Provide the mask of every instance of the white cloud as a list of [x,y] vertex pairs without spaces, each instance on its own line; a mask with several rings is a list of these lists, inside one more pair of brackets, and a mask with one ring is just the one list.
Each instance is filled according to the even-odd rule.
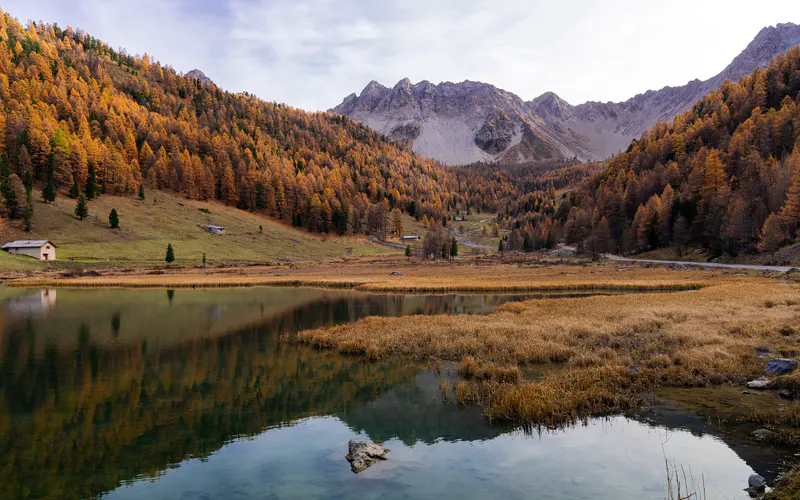
[[800,2],[784,0],[761,2],[756,9],[752,2],[675,0],[671,2],[518,0],[406,0],[402,2],[377,2],[369,0],[165,0],[143,0],[133,6],[102,0],[7,0],[2,7],[20,19],[32,18],[78,26],[115,46],[124,46],[131,53],[145,52],[183,72],[198,67],[222,86],[233,91],[247,90],[265,99],[281,101],[310,110],[330,108],[374,79],[390,86],[403,77],[436,82],[468,79],[488,82],[530,99],[550,89],[574,104],[588,100],[622,100],[649,89],[682,84],[693,78],[707,78],[723,69],[764,26],[787,21],[800,22]]

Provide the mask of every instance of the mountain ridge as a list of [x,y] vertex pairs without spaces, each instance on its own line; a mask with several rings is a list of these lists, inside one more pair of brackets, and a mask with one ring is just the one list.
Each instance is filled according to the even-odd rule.
[[765,68],[773,57],[800,43],[800,26],[793,23],[781,23],[762,29],[744,50],[718,74],[706,80],[694,79],[681,86],[646,91],[620,102],[589,101],[574,106],[550,90],[527,102],[515,94],[488,83],[469,81],[432,83],[426,80],[413,84],[406,77],[390,88],[373,80],[358,94],[352,93],[339,105],[329,111],[361,122],[396,140],[411,140],[416,152],[451,165],[481,161],[521,163],[526,161],[577,157],[584,160],[603,160],[619,152],[658,122],[669,120],[684,111],[727,79],[736,81],[758,68]]

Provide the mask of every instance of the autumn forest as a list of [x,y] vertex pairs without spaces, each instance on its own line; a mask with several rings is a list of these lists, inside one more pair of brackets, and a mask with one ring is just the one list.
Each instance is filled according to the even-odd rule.
[[383,239],[392,214],[406,213],[437,228],[464,210],[496,213],[498,227],[506,230],[500,250],[537,250],[564,241],[597,252],[636,252],[671,246],[680,252],[690,247],[705,247],[715,254],[769,253],[796,239],[800,219],[800,47],[736,83],[729,81],[670,123],[660,123],[622,153],[600,165],[560,161],[511,167],[482,164],[451,168],[413,154],[409,144],[395,142],[348,118],[328,113],[310,113],[243,93],[229,93],[210,83],[182,75],[146,56],[134,56],[111,48],[83,31],[33,23],[24,26],[5,13],[0,18],[0,176],[3,219],[24,220],[33,195],[47,202],[57,197],[136,196],[142,186],[171,191],[196,200],[218,200],[244,210],[259,212],[293,226],[320,233],[367,234]]

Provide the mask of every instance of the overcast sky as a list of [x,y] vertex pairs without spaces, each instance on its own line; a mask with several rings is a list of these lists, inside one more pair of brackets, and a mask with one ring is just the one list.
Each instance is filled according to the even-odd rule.
[[608,0],[399,0],[139,0],[132,2],[109,0],[3,0],[1,7],[22,22],[31,19],[81,28],[116,48],[125,47],[131,55],[146,53],[184,73],[198,67],[223,88],[233,91],[247,90],[266,100],[283,102],[309,110],[323,110],[337,105],[347,94],[360,92],[371,79],[390,87],[404,76],[416,81],[485,81],[529,100],[551,89],[574,105],[588,100],[619,101],[650,89],[683,84],[694,78],[706,79],[722,70],[764,27],[783,22],[800,23],[800,0],[725,1],[697,0],[648,1]]

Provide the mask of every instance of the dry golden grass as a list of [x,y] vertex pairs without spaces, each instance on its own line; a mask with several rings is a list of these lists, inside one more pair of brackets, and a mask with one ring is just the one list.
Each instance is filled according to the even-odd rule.
[[[757,357],[755,347],[764,346],[791,354],[795,340],[780,333],[800,323],[800,286],[779,285],[757,278],[718,280],[701,291],[537,300],[500,306],[495,314],[484,316],[447,316],[399,318],[369,318],[353,324],[301,332],[297,340],[319,347],[338,349],[341,353],[362,354],[372,358],[403,356],[421,360],[460,360],[460,371],[477,385],[470,389],[463,385],[458,391],[482,402],[489,416],[531,425],[559,423],[590,415],[605,413],[626,407],[645,389],[661,385],[688,386],[743,382],[763,371],[764,360]],[[514,368],[531,363],[565,363],[565,367],[535,382],[497,383],[496,377],[483,374],[487,366],[509,366]]]
[[[162,269],[156,275],[135,271],[130,273],[105,271],[99,276],[64,278],[56,274],[44,274],[9,283],[17,286],[122,287],[221,287],[270,285],[275,286],[301,286],[351,288],[374,292],[416,293],[487,292],[521,293],[526,292],[573,292],[607,290],[644,291],[698,289],[719,273],[696,271],[675,272],[664,268],[633,268],[621,272],[616,265],[557,265],[545,263],[530,265],[499,263],[495,261],[467,260],[455,264],[443,263],[423,263],[392,258],[372,258],[317,265],[308,264],[298,267],[293,265],[222,268],[196,268]],[[403,275],[391,275],[398,271]]]
[[520,370],[518,366],[500,365],[490,362],[486,363],[471,356],[467,356],[458,364],[458,374],[467,379],[486,380],[493,380],[502,383],[516,383],[520,381],[521,375]]
[[779,482],[774,489],[765,495],[763,500],[795,500],[800,498],[800,468],[795,468],[795,469],[786,474]]

